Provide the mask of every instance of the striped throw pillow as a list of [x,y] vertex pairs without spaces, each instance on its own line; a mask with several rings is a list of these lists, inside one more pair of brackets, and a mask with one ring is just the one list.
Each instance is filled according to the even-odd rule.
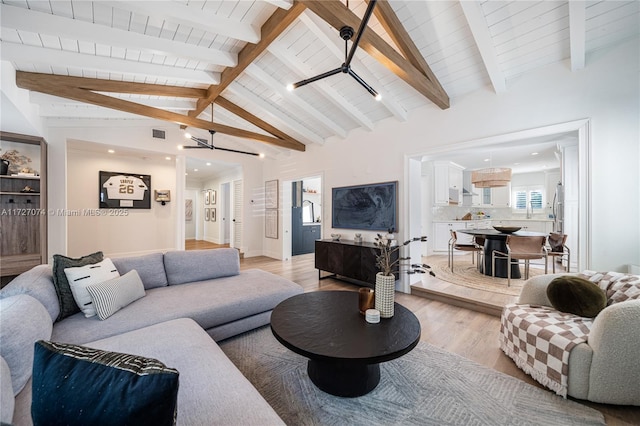
[[91,317],[97,315],[90,296],[86,289],[88,286],[109,280],[120,275],[117,269],[109,258],[106,258],[100,262],[79,267],[65,268],[64,272],[66,276],[74,298],[80,310],[84,313],[85,317]]
[[145,294],[144,286],[136,270],[134,269],[123,275],[101,283],[91,285],[86,288],[89,293],[98,316],[101,320],[105,320],[119,310],[146,295]]

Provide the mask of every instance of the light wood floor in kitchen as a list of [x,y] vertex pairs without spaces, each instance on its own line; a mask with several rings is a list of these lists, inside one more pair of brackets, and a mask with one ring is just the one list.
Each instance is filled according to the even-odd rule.
[[[419,296],[400,293],[396,293],[396,301],[411,310],[419,319],[422,329],[421,340],[472,360],[478,363],[512,376],[531,384],[540,387],[535,381],[525,374],[500,350],[497,342],[500,324],[499,318],[493,315],[475,311]],[[301,285],[305,291],[334,290],[342,290],[355,291],[358,286],[331,278],[319,280],[317,271],[314,266],[314,255],[295,256],[289,261],[282,261],[262,256],[241,259],[241,269],[258,268],[283,276]],[[591,403],[578,401],[602,412],[608,425],[640,425],[640,407],[617,406]],[[186,245],[187,249],[199,249],[223,247],[219,245],[191,240]],[[435,278],[429,277],[429,281],[435,284]]]

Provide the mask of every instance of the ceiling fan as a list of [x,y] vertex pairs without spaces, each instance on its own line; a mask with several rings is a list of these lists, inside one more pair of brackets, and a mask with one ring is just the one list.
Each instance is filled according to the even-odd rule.
[[[205,139],[196,137],[188,133],[185,133],[185,137],[188,138],[197,143],[197,145],[193,146],[183,146],[182,149],[204,149],[219,150],[256,156],[260,156],[262,154],[245,151],[226,148],[217,147],[213,145],[213,136],[216,132],[215,130],[209,129],[209,132],[211,136],[211,142],[209,142]],[[211,119],[213,122],[213,104],[211,104]]]
[[[342,72],[350,75],[372,95],[379,101],[382,96],[377,92],[358,75],[352,69],[350,65],[361,38],[366,27],[369,19],[378,0],[370,0],[366,11],[363,17],[355,40],[349,52],[347,47],[348,41],[354,36],[354,29],[349,26],[343,26],[339,31],[341,37],[345,42],[345,61],[340,67],[307,79],[288,85],[287,89],[291,91],[305,85]],[[348,0],[347,1],[347,9],[348,7]]]

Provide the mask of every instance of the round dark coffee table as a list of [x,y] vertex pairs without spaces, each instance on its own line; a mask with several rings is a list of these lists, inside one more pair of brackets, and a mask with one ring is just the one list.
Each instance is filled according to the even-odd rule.
[[271,329],[277,340],[290,350],[309,358],[307,370],[310,378],[317,387],[330,394],[345,397],[355,397],[367,394],[375,388],[380,380],[380,370],[379,363],[395,359],[411,351],[420,340],[421,329],[419,321],[411,311],[396,303],[394,317],[387,319],[381,319],[380,323],[374,324],[367,323],[358,308],[358,293],[350,291],[319,291],[297,295],[285,300],[275,307],[271,316]]

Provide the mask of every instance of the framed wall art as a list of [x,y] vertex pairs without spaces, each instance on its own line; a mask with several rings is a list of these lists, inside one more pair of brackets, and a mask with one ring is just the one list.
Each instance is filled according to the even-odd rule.
[[209,208],[205,208],[204,210],[205,214],[205,219],[203,220],[207,221],[210,221],[210,210]]
[[210,191],[206,190],[204,192],[204,203],[205,205],[209,205],[210,203]]
[[151,176],[141,174],[117,172],[99,171],[99,208],[118,208],[147,209],[151,209]]
[[210,219],[213,222],[217,221],[216,220],[216,208],[211,208]]
[[211,205],[215,205],[216,203],[217,194],[216,190],[211,190],[209,191],[210,197],[210,203]]
[[268,209],[278,208],[278,180],[265,181],[265,208]]
[[266,209],[265,212],[265,237],[269,238],[278,239],[278,209]]

